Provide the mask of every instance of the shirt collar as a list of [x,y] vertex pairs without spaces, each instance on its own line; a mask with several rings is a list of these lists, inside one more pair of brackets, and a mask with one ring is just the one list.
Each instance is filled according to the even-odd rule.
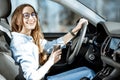
[[16,32],[12,32],[12,37],[13,35],[17,37],[18,36],[24,37],[29,40],[32,41],[33,41],[33,40],[32,36],[30,36],[20,33]]

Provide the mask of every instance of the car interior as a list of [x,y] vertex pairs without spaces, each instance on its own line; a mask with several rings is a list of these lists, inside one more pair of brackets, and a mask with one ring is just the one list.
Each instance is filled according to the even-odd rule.
[[11,36],[10,32],[10,28],[7,18],[10,14],[11,12],[11,4],[10,0],[0,0],[0,73],[1,77],[0,75],[0,80],[15,80],[15,79],[19,80],[23,79],[24,80],[23,75],[22,77],[22,73],[18,65],[19,64],[16,64],[12,57],[11,51],[9,46],[10,44]]
[[[92,25],[89,21],[88,27],[85,23],[83,26],[84,26],[78,33],[66,46],[66,48],[63,48],[62,51],[62,58],[59,62],[54,65],[46,75],[47,76],[56,74],[75,68],[83,66],[86,66],[92,69],[96,72],[96,76],[92,79],[95,80],[120,80],[120,37],[120,31],[119,27],[120,23],[116,22],[99,22],[96,26]],[[23,76],[23,73],[19,64],[15,63],[14,59],[12,57],[11,51],[9,45],[10,45],[11,37],[11,32],[10,25],[8,22],[7,17],[10,15],[12,7],[11,6],[11,1],[9,0],[0,0],[0,80],[25,80]],[[57,38],[65,34],[66,33],[44,33],[46,39],[48,40],[52,40]],[[82,80],[86,80],[88,79],[84,79]]]

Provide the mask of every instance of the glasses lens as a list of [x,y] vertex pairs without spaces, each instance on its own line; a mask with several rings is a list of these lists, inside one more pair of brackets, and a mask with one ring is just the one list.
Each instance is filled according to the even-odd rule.
[[33,12],[32,11],[31,16],[35,17],[33,16],[36,16],[36,14],[37,13]]
[[23,13],[23,16],[25,19],[29,19],[30,15],[33,17],[36,17],[36,13],[34,12],[30,13],[32,14],[28,13]]
[[26,20],[27,19],[30,17],[30,14],[28,13],[24,13],[23,16]]

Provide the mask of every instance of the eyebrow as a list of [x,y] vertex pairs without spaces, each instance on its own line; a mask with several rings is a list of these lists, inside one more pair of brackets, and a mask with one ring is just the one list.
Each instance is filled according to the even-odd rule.
[[28,14],[35,13],[34,11],[32,12],[31,13],[29,12],[25,12],[21,14],[29,13]]

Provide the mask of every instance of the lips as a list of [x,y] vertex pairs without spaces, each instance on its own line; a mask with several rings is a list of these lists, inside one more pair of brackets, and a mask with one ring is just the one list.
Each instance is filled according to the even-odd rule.
[[26,24],[30,24],[31,25],[36,23],[34,22],[28,22],[27,20]]

